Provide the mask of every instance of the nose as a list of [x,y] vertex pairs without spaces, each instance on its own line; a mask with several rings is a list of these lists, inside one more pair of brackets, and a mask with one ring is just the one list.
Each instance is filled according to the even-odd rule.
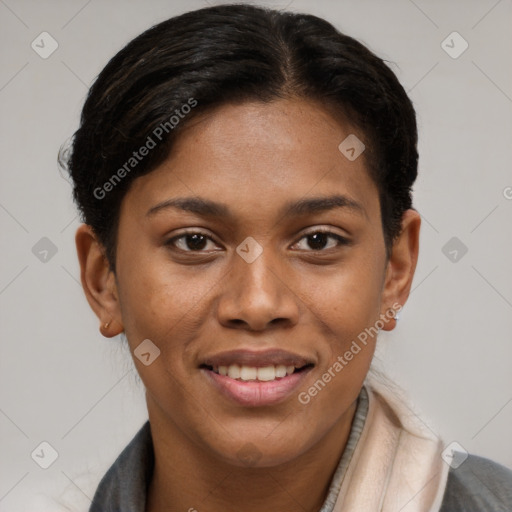
[[267,247],[255,261],[248,263],[237,254],[233,254],[232,268],[225,280],[218,303],[217,312],[219,322],[225,327],[245,329],[252,331],[260,331],[275,327],[290,327],[298,323],[300,308],[300,299],[294,292],[293,282],[290,282],[290,273],[285,272],[282,265],[278,265],[275,260],[271,260],[270,254],[271,250]]

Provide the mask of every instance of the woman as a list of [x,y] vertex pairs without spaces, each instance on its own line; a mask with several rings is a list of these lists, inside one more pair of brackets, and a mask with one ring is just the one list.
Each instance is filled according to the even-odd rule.
[[67,163],[74,185],[74,196],[85,222],[75,234],[84,292],[106,338],[124,333],[145,388],[149,419],[100,482],[89,511],[153,512],[162,510],[383,511],[426,511],[507,510],[512,508],[512,471],[486,459],[456,454],[429,431],[396,394],[368,374],[379,331],[393,329],[409,294],[418,256],[420,216],[412,207],[411,189],[417,174],[417,132],[414,108],[392,71],[368,49],[317,17],[242,5],[221,5],[187,13],[157,25],[133,40],[108,63],[89,92]]

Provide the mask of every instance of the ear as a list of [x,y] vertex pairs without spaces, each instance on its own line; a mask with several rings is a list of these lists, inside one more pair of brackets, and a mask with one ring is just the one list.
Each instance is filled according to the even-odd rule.
[[99,241],[89,225],[83,224],[77,229],[75,240],[81,272],[81,282],[87,299],[92,309],[100,321],[100,332],[106,337],[112,337],[124,331],[123,327],[117,287],[114,273],[110,268],[103,245]]
[[[418,212],[412,209],[407,209],[402,216],[402,224],[400,234],[394,242],[392,247],[390,256],[387,264],[386,273],[381,299],[381,318],[385,317],[388,320],[391,316],[391,311],[399,311],[408,299],[417,263],[419,248],[419,238],[421,222],[421,218]],[[392,330],[396,325],[396,319],[392,318],[384,324],[383,330]]]

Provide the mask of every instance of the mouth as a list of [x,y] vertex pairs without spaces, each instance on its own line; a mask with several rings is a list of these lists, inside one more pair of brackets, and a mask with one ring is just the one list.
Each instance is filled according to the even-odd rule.
[[230,379],[245,382],[251,381],[268,382],[279,380],[296,373],[299,373],[313,367],[312,362],[299,367],[292,365],[271,365],[260,367],[236,364],[211,366],[204,364],[199,367],[203,368],[221,376],[226,376]]
[[275,405],[291,397],[315,365],[313,361],[291,353],[280,350],[268,350],[264,352],[255,352],[242,350],[223,353],[208,358],[198,367],[214,390],[230,401],[248,407]]

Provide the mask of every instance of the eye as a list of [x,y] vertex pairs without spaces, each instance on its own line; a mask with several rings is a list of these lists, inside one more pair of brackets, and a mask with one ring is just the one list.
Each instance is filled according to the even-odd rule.
[[[312,251],[321,251],[330,249],[349,244],[349,240],[338,234],[330,231],[318,230],[308,233],[302,237],[299,242],[295,245],[299,246],[303,239],[310,248],[305,247],[299,248],[299,250]],[[216,245],[211,237],[204,233],[200,232],[187,232],[169,239],[165,244],[184,252],[208,252],[207,246],[210,241],[213,246],[209,250],[215,250]]]
[[209,241],[210,242],[214,243],[210,237],[204,233],[200,232],[187,232],[172,238],[164,244],[168,246],[171,246],[180,250],[184,252],[203,252]]
[[[332,232],[323,230],[317,230],[307,234],[300,239],[305,241],[313,251],[321,251],[326,249],[330,249],[349,244],[349,240],[342,236]],[[303,247],[301,250],[309,250]],[[328,243],[329,239],[331,239],[331,244]],[[299,245],[300,241],[296,244]]]

